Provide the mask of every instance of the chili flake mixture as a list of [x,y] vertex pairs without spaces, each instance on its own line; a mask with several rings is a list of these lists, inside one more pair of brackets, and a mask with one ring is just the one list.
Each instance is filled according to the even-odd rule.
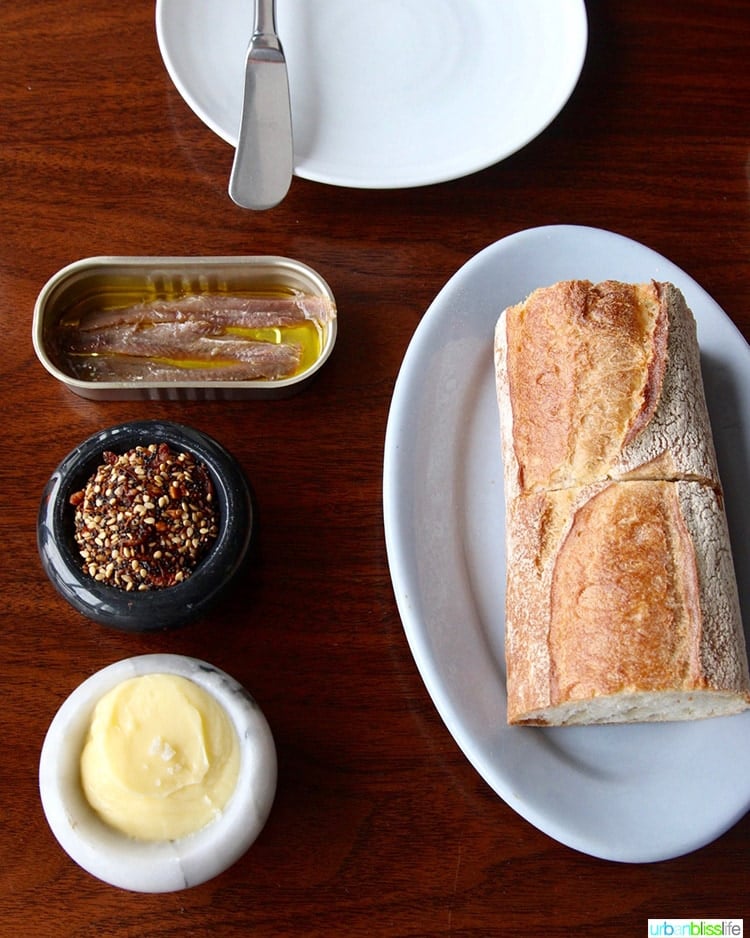
[[213,488],[207,468],[187,452],[174,453],[166,443],[136,447],[121,455],[107,451],[103,453],[103,461],[82,490],[71,495],[70,501],[75,509],[75,538],[86,570],[92,578],[127,591],[165,588],[187,579],[217,536],[217,518],[213,503]]

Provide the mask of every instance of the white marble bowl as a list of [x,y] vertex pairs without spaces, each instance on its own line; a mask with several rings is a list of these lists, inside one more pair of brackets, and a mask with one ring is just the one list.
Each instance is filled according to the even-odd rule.
[[[49,826],[61,846],[77,864],[94,876],[114,886],[133,891],[155,893],[174,891],[196,886],[222,873],[243,855],[259,835],[269,815],[276,791],[277,771],[276,751],[270,728],[258,705],[241,685],[227,674],[202,660],[178,655],[155,654],[123,659],[95,673],[73,691],[52,720],[41,751],[39,781],[42,804]],[[136,840],[123,834],[103,822],[87,802],[80,781],[80,757],[94,708],[102,696],[125,680],[149,673],[175,674],[190,679],[210,694],[224,707],[236,731],[241,751],[239,775],[234,793],[220,816],[197,832],[175,840],[151,842]]]

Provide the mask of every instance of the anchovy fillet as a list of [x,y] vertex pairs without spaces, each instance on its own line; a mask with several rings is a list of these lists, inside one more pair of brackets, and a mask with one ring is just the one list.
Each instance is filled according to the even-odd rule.
[[254,361],[266,355],[272,356],[279,345],[269,342],[244,339],[232,335],[212,334],[210,324],[199,323],[162,323],[143,327],[128,325],[86,332],[72,331],[62,347],[67,354],[113,354],[143,357],[208,361]]
[[297,324],[308,319],[323,325],[333,320],[336,314],[334,305],[327,297],[298,293],[288,297],[246,297],[215,294],[193,294],[172,300],[155,300],[116,309],[88,311],[81,316],[78,326],[79,331],[97,330],[119,325],[141,325],[172,322],[204,321],[222,328],[262,328]]
[[[61,321],[56,340],[58,354],[74,377],[84,380],[205,381],[275,379],[293,376],[301,366],[304,349],[295,341],[285,341],[284,329],[312,322],[322,326],[332,321],[336,315],[335,305],[327,297],[298,293],[285,297],[247,297],[218,294],[194,294],[172,300],[156,300],[119,308],[84,312],[78,320]],[[266,339],[266,329],[280,331]]]
[[94,381],[197,382],[245,381],[279,379],[293,375],[299,366],[300,352],[298,347],[290,345],[269,346],[269,350],[264,350],[264,354],[250,360],[204,366],[187,363],[164,362],[148,358],[114,355],[101,356],[95,355],[71,356],[69,363],[72,375],[81,380]]

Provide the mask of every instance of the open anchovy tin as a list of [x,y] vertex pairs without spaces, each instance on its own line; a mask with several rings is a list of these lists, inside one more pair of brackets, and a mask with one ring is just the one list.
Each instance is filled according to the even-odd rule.
[[334,349],[337,327],[335,299],[328,284],[315,270],[297,260],[276,256],[202,257],[101,257],[82,259],[63,268],[44,285],[35,304],[32,338],[36,355],[47,371],[78,395],[91,399],[190,399],[281,398],[299,392],[319,370]]

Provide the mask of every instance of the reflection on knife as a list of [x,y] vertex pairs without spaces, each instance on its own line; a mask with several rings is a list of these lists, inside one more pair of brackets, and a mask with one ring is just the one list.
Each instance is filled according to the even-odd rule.
[[246,53],[244,94],[237,146],[229,182],[229,196],[241,207],[258,210],[268,209],[282,201],[288,191],[293,173],[293,147],[288,76],[284,54],[276,29],[274,0],[256,0],[254,31]]

